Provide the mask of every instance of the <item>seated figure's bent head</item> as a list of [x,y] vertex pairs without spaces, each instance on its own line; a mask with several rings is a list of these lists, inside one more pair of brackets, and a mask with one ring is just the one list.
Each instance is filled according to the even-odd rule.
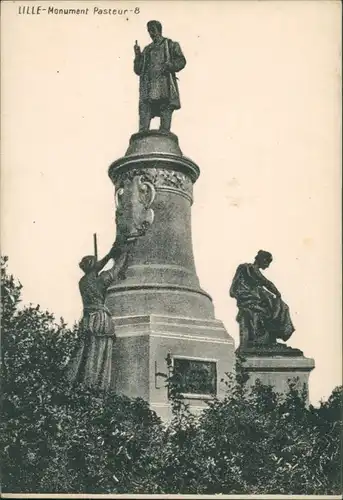
[[158,21],[154,20],[147,22],[147,27],[149,34],[153,41],[156,36],[157,35],[161,35],[162,33],[162,24]]
[[96,264],[96,260],[95,256],[89,255],[91,256],[87,256],[83,257],[79,264],[79,266],[84,273],[86,274],[92,271],[94,268]]
[[259,250],[255,258],[255,261],[260,268],[265,269],[270,265],[273,259],[272,255],[270,252],[262,250]]

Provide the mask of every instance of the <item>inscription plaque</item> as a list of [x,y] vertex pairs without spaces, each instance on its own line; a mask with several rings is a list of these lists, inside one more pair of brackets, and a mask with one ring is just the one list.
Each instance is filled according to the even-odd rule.
[[217,377],[216,362],[212,361],[198,360],[183,358],[174,358],[174,376],[177,382],[179,390],[181,393],[205,395],[215,396],[217,392]]

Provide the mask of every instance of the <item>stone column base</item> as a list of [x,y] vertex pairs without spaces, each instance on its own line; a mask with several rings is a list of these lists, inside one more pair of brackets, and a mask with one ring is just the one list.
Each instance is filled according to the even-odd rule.
[[[219,398],[223,398],[226,392],[225,373],[234,371],[235,363],[234,342],[221,321],[169,316],[150,315],[114,317],[116,337],[113,353],[113,376],[112,381],[113,387],[116,392],[133,398],[140,397],[148,401],[152,409],[165,421],[171,418],[170,404],[166,382],[168,374],[167,356],[175,367],[179,367],[187,377],[190,372],[198,374],[209,374],[210,384],[203,383],[196,389],[192,384],[195,378],[190,376],[191,384],[185,386],[184,399],[196,413],[206,406],[206,402],[215,395]],[[208,389],[209,385],[213,388],[212,395]],[[200,387],[206,387],[201,394]]]
[[282,393],[288,392],[289,387],[288,382],[297,378],[296,387],[301,391],[305,385],[308,396],[308,384],[310,372],[314,369],[315,364],[313,359],[302,356],[262,356],[264,355],[249,356],[242,354],[244,358],[242,365],[243,370],[249,375],[248,386],[254,385],[258,379],[264,384],[273,386],[275,392]]

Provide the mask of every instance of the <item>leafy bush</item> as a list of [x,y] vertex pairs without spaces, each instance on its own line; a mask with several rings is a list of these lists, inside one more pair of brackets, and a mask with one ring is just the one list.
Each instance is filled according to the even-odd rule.
[[[212,401],[197,420],[191,415],[181,396],[174,393],[177,412],[168,431],[170,438],[161,458],[160,483],[167,484],[167,493],[233,494],[340,494],[342,490],[342,457],[341,453],[342,437],[342,387],[336,388],[327,402],[322,402],[319,408],[306,405],[306,393],[298,393],[296,380],[290,383],[289,392],[284,396],[275,393],[271,387],[256,383],[254,387],[248,390],[243,382],[239,383],[230,376],[227,381],[228,391],[224,401]],[[240,380],[245,377],[238,373]]]
[[152,450],[161,442],[161,421],[142,399],[133,400],[110,393],[106,394],[70,385],[64,376],[64,369],[78,343],[77,329],[68,330],[64,322],[55,323],[54,316],[30,305],[19,309],[21,285],[7,272],[7,259],[3,258],[1,264],[2,282],[1,286],[2,304],[2,349],[3,395],[1,427],[1,442],[2,484],[3,490],[15,492],[54,492],[63,491],[72,492],[95,491],[100,493],[112,492],[139,491],[149,479],[149,469],[153,470]]
[[340,494],[342,490],[341,465],[342,408],[342,387],[336,388],[326,402],[321,402],[318,408],[307,406],[303,395],[298,393],[292,383],[286,397],[281,397],[269,387],[257,384],[249,391],[245,388],[246,377],[238,370],[237,379],[227,378],[228,391],[224,400],[211,402],[198,419],[194,416],[180,394],[175,373],[168,380],[173,417],[166,427],[143,400],[71,386],[64,376],[64,369],[79,341],[76,327],[70,330],[62,320],[56,324],[54,316],[33,306],[20,307],[21,286],[7,271],[7,258],[1,261],[2,327],[2,397],[1,438],[2,490],[10,492],[130,493],[275,494]]
[[[329,427],[327,420],[323,421],[322,431],[325,427],[325,434],[321,434],[318,428],[318,414],[323,414],[312,407],[306,408],[305,401],[292,385],[286,399],[274,393],[270,387],[257,384],[250,393],[233,386],[224,401],[215,401],[201,416],[197,438],[197,442],[192,444],[199,450],[197,457],[202,469],[197,471],[198,483],[198,491],[205,493],[295,494],[340,493],[340,478],[339,471],[340,463],[338,426],[335,430]],[[320,467],[320,463],[327,465],[331,462],[332,474]]]

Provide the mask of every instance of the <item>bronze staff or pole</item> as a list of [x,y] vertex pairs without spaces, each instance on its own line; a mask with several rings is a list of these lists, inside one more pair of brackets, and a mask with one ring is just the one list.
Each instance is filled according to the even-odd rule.
[[94,256],[97,263],[98,260],[98,256],[97,241],[97,237],[96,233],[93,234],[94,250]]

